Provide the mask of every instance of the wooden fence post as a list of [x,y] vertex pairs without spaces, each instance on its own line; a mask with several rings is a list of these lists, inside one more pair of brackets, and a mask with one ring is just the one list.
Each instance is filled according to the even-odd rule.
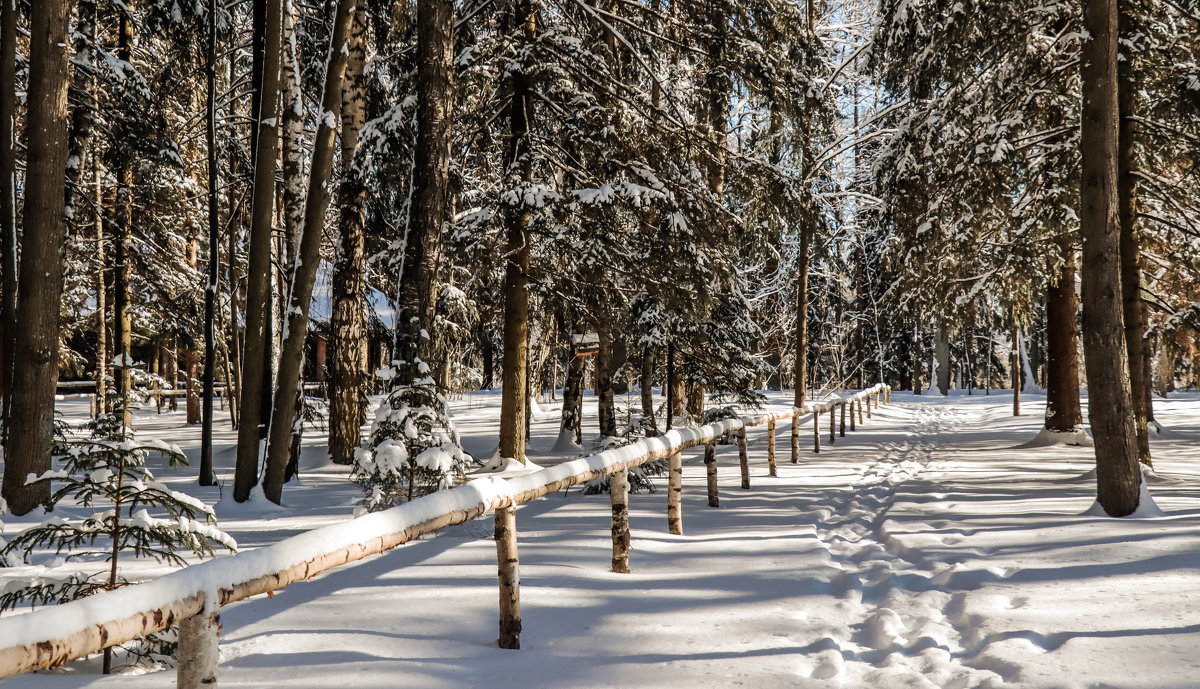
[[681,452],[675,452],[669,456],[668,491],[668,501],[667,516],[669,533],[673,535],[683,535],[681,500],[682,496],[682,477],[683,473]]
[[844,400],[839,404],[840,410],[839,436],[845,437],[846,433],[846,404]]
[[849,409],[850,431],[856,431],[855,416],[855,402],[853,398],[849,402]]
[[871,396],[868,394],[866,402],[866,418],[872,418],[872,407]]
[[706,469],[707,482],[708,504],[711,507],[719,507],[718,480],[717,465],[715,455],[715,442],[709,442],[705,444],[704,455],[704,462]]
[[858,417],[859,424],[861,425],[864,423],[863,416],[863,405],[862,400],[860,397],[857,401]]
[[891,404],[891,390],[890,386],[885,389],[885,401],[884,399],[885,404]]
[[819,409],[814,408],[812,413],[813,421],[813,439],[814,443],[813,448],[813,453],[815,454],[820,452],[820,431],[819,427],[820,413]]
[[767,450],[769,474],[770,477],[777,477],[777,469],[775,455],[776,425],[776,421],[772,419],[768,421],[768,441]]
[[831,405],[829,411],[830,418],[829,421],[829,428],[830,436],[829,441],[831,445],[835,444],[836,440],[835,405]]
[[741,477],[741,489],[750,489],[750,483],[746,431],[744,427],[738,429],[737,434],[737,439]]
[[627,469],[621,469],[610,476],[610,493],[612,512],[612,572],[617,573],[629,573],[629,553],[631,541],[628,508],[629,482]]
[[799,426],[800,414],[793,411],[791,433],[791,463],[797,464],[799,455]]
[[520,614],[520,585],[515,506],[509,506],[495,509],[495,527],[494,536],[497,550],[500,612],[498,646],[505,649],[519,649],[522,626]]
[[179,624],[177,676],[177,689],[205,689],[217,686],[219,647],[219,639],[221,627],[219,610],[209,613],[203,612],[183,620]]
[[873,397],[874,406],[876,410],[879,408],[881,392],[876,392]]

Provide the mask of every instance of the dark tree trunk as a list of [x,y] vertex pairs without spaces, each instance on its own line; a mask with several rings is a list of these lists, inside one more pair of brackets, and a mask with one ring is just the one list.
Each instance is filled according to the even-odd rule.
[[647,347],[644,351],[642,361],[640,381],[640,393],[642,413],[648,425],[646,431],[647,436],[653,437],[658,435],[657,425],[653,395],[654,371],[656,356],[655,348]]
[[[200,375],[200,359],[193,339],[188,338],[184,352],[186,420],[187,425],[196,425],[201,423],[202,419],[200,390],[198,386]],[[194,235],[189,238],[187,258],[189,265],[194,271],[198,271],[199,263],[199,238]]]
[[1092,39],[1083,44],[1081,67],[1083,94],[1081,153],[1082,163],[1082,191],[1081,195],[1083,340],[1089,395],[1089,415],[1096,451],[1098,500],[1108,515],[1120,517],[1132,513],[1138,506],[1141,477],[1122,313],[1122,290],[1119,252],[1120,234],[1118,183],[1119,113],[1117,87],[1117,0],[1084,0],[1084,27]]
[[[1125,59],[1118,63],[1117,79],[1119,118],[1117,160],[1117,201],[1120,226],[1120,272],[1125,344],[1129,362],[1128,367],[1139,460],[1146,465],[1151,465],[1148,426],[1151,406],[1150,383],[1148,372],[1149,353],[1145,338],[1148,323],[1146,311],[1142,298],[1142,280],[1140,266],[1140,236],[1136,220],[1137,206],[1137,189],[1134,175],[1134,125],[1132,118],[1136,111],[1136,86],[1131,82],[1132,56],[1127,49]],[[1127,13],[1128,2],[1118,2],[1123,20],[1130,18]]]
[[482,378],[480,388],[482,390],[490,390],[493,386],[495,376],[494,369],[495,349],[492,343],[491,334],[486,334],[482,346]]
[[560,429],[560,437],[567,432],[571,432],[576,445],[582,445],[582,408],[584,379],[584,372],[586,365],[586,357],[573,355],[569,363],[563,396],[562,419]]
[[366,337],[365,309],[366,296],[365,224],[362,212],[365,196],[361,173],[355,163],[359,134],[365,123],[365,84],[364,71],[366,48],[365,38],[369,27],[365,8],[360,8],[355,14],[341,102],[342,123],[341,144],[342,175],[338,195],[340,237],[335,251],[330,346],[331,352],[329,422],[329,451],[332,462],[350,465],[361,442],[361,427],[365,421],[363,372],[367,365],[362,344]]
[[1010,375],[1013,392],[1013,416],[1020,416],[1020,397],[1022,377],[1021,374],[1021,362],[1019,342],[1020,342],[1020,331],[1018,326],[1014,324],[1011,333],[1011,339],[1012,345],[1010,359]]
[[[269,400],[270,389],[263,384],[270,371],[264,371],[270,350],[269,338],[272,237],[276,160],[279,148],[278,126],[282,12],[280,0],[255,3],[256,11],[263,10],[262,37],[255,36],[255,46],[261,45],[261,85],[254,95],[258,108],[254,116],[254,168],[251,222],[249,238],[243,369],[234,495],[236,501],[245,502],[258,481],[259,445],[268,416],[263,413],[264,402]],[[290,410],[292,406],[290,400],[284,404]]]
[[807,363],[807,311],[808,295],[809,249],[810,237],[808,231],[803,231],[799,239],[800,243],[797,260],[797,294],[795,306],[795,319],[794,382],[795,390],[793,403],[795,407],[804,407],[806,400]]
[[14,361],[23,362],[16,368],[8,402],[12,405],[10,420],[13,429],[4,461],[3,495],[12,514],[21,515],[50,500],[50,482],[25,485],[28,473],[39,475],[50,469],[53,434],[54,394],[58,379],[59,311],[62,292],[65,237],[64,195],[67,148],[68,38],[69,2],[34,2],[32,8],[30,28],[29,123],[25,205],[25,227],[21,247],[22,264],[16,320],[22,326],[18,332]]
[[944,396],[949,394],[951,382],[950,349],[950,343],[948,334],[944,325],[939,325],[935,331],[934,351],[938,369],[936,379],[936,383],[939,393]]
[[[435,342],[420,335],[423,328],[432,336],[438,290],[438,267],[443,229],[450,218],[450,187],[449,172],[453,98],[452,82],[453,36],[453,3],[436,0],[419,0],[417,4],[418,57],[417,80],[417,144],[414,163],[413,216],[405,252],[405,269],[402,280],[400,331],[401,359],[409,364],[407,374],[403,370],[395,382],[408,385],[416,374],[415,360],[423,358],[432,370],[439,362],[433,361]],[[517,138],[517,119],[527,117],[515,94],[513,106],[513,136]],[[508,345],[506,340],[504,373],[505,377],[505,399],[510,394],[508,379],[510,367]],[[527,367],[528,352],[522,348],[520,366]],[[513,219],[510,223],[510,246],[523,246],[525,241],[511,241]],[[521,76],[514,76],[514,84],[526,80]],[[524,419],[518,428],[525,428]]]
[[16,114],[15,75],[15,60],[17,29],[16,0],[0,0],[0,391],[3,395],[3,421],[0,426],[5,436],[3,444],[6,448],[11,407],[9,395],[12,389],[13,365],[16,337],[17,279],[16,184],[16,145],[15,118]]
[[922,391],[922,348],[919,327],[914,327],[912,346],[912,389],[914,395],[921,395]]
[[[503,381],[499,448],[502,458],[512,458],[524,464],[526,442],[525,427],[527,375],[528,315],[529,307],[527,290],[530,255],[526,229],[530,214],[525,208],[509,210],[506,220],[506,265],[504,287],[505,303],[504,324]],[[529,138],[534,98],[532,78],[523,71],[515,71],[512,76],[512,96],[510,106],[510,139],[506,159],[506,176],[510,185],[529,183],[532,179],[532,162],[529,154],[530,144]],[[518,0],[516,21],[523,34],[522,46],[530,46],[537,38],[537,12],[531,0]]]
[[219,203],[219,171],[217,161],[216,76],[217,50],[217,0],[210,0],[208,9],[209,17],[206,40],[206,132],[208,187],[208,237],[209,249],[204,319],[204,343],[202,427],[199,476],[199,485],[211,486],[217,483],[212,463],[215,383],[215,370],[217,354],[216,327],[218,302],[220,250]]
[[1045,428],[1053,432],[1068,433],[1079,429],[1082,424],[1080,405],[1076,323],[1078,308],[1075,286],[1074,252],[1071,242],[1067,241],[1064,248],[1065,262],[1059,273],[1057,282],[1049,286],[1047,296],[1047,347],[1048,353],[1047,398]]
[[[298,420],[298,399],[302,393],[301,384],[304,350],[308,333],[308,317],[320,254],[321,237],[327,210],[337,124],[333,116],[322,116],[314,140],[310,177],[305,203],[304,226],[297,262],[294,266],[286,315],[286,337],[283,344],[274,394],[267,449],[267,464],[263,480],[264,495],[275,504],[281,503],[285,473],[291,454],[293,429]],[[356,0],[339,0],[333,26],[321,105],[322,113],[333,113],[340,109],[344,74],[349,52],[348,41]]]
[[596,355],[596,395],[598,404],[599,432],[602,437],[614,437],[617,433],[616,413],[612,379],[614,338],[609,329],[601,326],[598,330],[599,340],[599,349]]
[[669,344],[668,351],[667,374],[668,414],[667,429],[672,428],[674,421],[681,417],[685,407],[685,388],[683,378],[679,370],[678,351],[673,341]]

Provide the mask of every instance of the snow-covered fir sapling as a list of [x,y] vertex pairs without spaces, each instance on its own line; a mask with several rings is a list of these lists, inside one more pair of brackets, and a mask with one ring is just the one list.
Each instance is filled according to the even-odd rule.
[[[394,379],[399,372],[412,381],[406,385],[396,384],[376,411],[367,446],[357,451],[350,478],[365,492],[360,505],[365,512],[383,510],[450,486],[463,478],[470,465],[470,458],[464,451],[450,415],[448,401],[438,390],[429,366],[419,358],[414,358],[411,363],[398,361],[380,374],[387,379]],[[429,337],[424,330],[420,330],[421,338]]]
[[[55,481],[49,508],[82,508],[92,513],[79,519],[56,515],[14,537],[0,552],[5,561],[27,561],[34,552],[52,550],[69,561],[83,564],[78,571],[52,581],[41,577],[18,588],[9,587],[0,597],[0,610],[72,601],[98,592],[118,589],[132,583],[121,574],[121,563],[135,557],[176,566],[184,566],[186,554],[201,558],[214,555],[216,547],[236,552],[236,541],[218,528],[213,508],[190,496],[173,490],[156,479],[146,462],[150,453],[160,453],[174,469],[187,462],[180,448],[160,440],[142,441],[124,421],[133,396],[143,397],[144,391],[115,400],[110,410],[86,425],[91,432],[88,438],[66,438],[57,445],[56,452],[61,468],[36,476],[31,473],[26,482]],[[125,648],[138,662],[162,663],[170,659],[174,644],[170,634],[153,635]],[[105,649],[104,673],[111,672],[111,649]]]

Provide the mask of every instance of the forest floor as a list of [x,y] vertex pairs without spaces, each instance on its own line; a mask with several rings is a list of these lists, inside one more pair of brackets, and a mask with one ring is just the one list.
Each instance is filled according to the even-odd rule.
[[[685,454],[684,536],[666,534],[665,479],[656,479],[657,493],[631,495],[632,575],[610,573],[609,499],[572,489],[522,506],[518,512],[524,630],[520,652],[497,649],[496,565],[490,517],[450,528],[388,553],[222,610],[221,685],[225,687],[517,688],[552,687],[859,687],[1196,688],[1200,671],[1200,395],[1189,392],[1156,401],[1156,415],[1166,430],[1153,443],[1156,472],[1147,479],[1157,507],[1144,505],[1139,517],[1116,520],[1094,515],[1091,448],[1023,447],[1040,429],[1045,398],[1026,394],[1021,417],[1011,417],[1011,396],[1003,391],[969,396],[956,392],[950,396],[897,394],[857,431],[812,455],[810,431],[802,432],[800,464],[788,463],[787,424],[780,424],[779,477],[767,477],[764,429],[749,432],[752,489],[739,489],[735,446],[720,446],[721,507],[707,507],[700,452]],[[196,488],[193,471],[159,473],[170,484],[217,505],[221,525],[248,549],[350,516],[360,491],[346,480],[346,468],[328,464],[319,432],[307,439],[300,483],[285,487],[285,507],[233,503],[227,496],[232,477],[234,435],[226,425],[218,431],[216,464],[225,488]],[[63,670],[4,680],[3,687],[172,687],[174,672],[102,678],[89,661]],[[494,451],[499,394],[479,392],[452,403],[468,451],[485,458]],[[145,436],[175,441],[195,457],[199,430],[183,426],[181,413],[141,413],[136,424]],[[557,435],[557,414],[549,411],[532,424],[531,460],[546,466],[563,458],[550,452]],[[67,403],[67,418],[78,421],[87,409]],[[594,400],[588,397],[586,422],[595,427]],[[786,407],[788,398],[772,392],[769,403]],[[5,518],[10,533],[24,522]],[[38,565],[62,564],[48,555]]]

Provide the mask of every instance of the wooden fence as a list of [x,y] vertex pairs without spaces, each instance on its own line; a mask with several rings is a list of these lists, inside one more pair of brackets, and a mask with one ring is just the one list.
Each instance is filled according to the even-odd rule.
[[[580,483],[609,475],[612,510],[613,572],[629,573],[628,470],[657,459],[668,458],[667,522],[670,533],[682,535],[682,450],[704,445],[709,504],[717,506],[715,443],[727,434],[736,434],[743,490],[751,488],[745,429],[766,424],[768,431],[768,472],[775,477],[775,430],[777,421],[792,419],[791,463],[799,462],[799,423],[802,416],[813,416],[813,452],[820,452],[822,415],[829,413],[829,442],[845,434],[847,414],[852,429],[881,404],[890,402],[890,387],[881,384],[861,392],[779,412],[718,421],[704,426],[674,429],[660,436],[512,478],[487,477],[389,509],[304,533],[269,546],[195,564],[151,581],[0,620],[0,678],[57,666],[113,646],[180,625],[177,687],[192,689],[216,686],[219,607],[260,594],[268,594],[337,566],[392,549],[422,535],[494,512],[500,591],[500,647],[518,649],[521,628],[515,506]],[[840,433],[835,433],[835,414],[840,411]]]

